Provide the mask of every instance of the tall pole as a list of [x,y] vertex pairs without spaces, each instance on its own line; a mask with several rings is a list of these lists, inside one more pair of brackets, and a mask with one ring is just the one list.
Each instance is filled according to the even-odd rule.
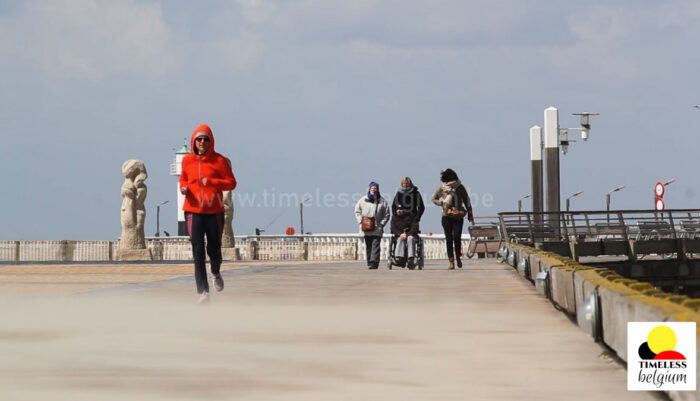
[[304,231],[303,216],[303,202],[300,202],[300,206],[299,204],[300,210],[300,223],[301,235],[304,235]]
[[[559,158],[559,123],[558,108],[550,107],[544,110],[544,141],[546,168],[546,212],[560,212],[560,181]],[[552,228],[558,231],[559,225],[559,214],[551,214],[548,220]]]
[[607,218],[608,224],[610,221],[610,213],[611,193],[607,193],[606,196],[606,204]]
[[160,236],[159,231],[159,218],[160,206],[167,204],[169,201],[167,200],[163,202],[162,202],[157,205],[157,230],[155,236],[158,237]]
[[541,224],[541,215],[536,214],[543,212],[543,178],[542,155],[542,128],[538,126],[533,126],[530,130],[531,176],[532,212],[535,213],[534,217],[536,222]]

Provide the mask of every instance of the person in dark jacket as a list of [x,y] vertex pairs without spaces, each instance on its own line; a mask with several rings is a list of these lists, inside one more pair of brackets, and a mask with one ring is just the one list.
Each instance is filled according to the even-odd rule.
[[[408,177],[404,177],[401,181],[401,185],[394,198],[392,205],[392,209],[391,230],[392,234],[398,237],[395,250],[395,258],[401,258],[408,257],[407,264],[409,268],[413,268],[415,264],[415,238],[419,232],[419,223],[425,209],[423,200],[418,188],[414,186],[412,180]],[[407,248],[408,256],[404,253]]]
[[442,218],[442,224],[446,238],[446,245],[449,264],[449,269],[455,269],[454,262],[456,257],[457,266],[461,268],[462,264],[461,257],[462,253],[461,244],[461,236],[465,216],[472,224],[474,223],[471,204],[466,188],[463,186],[454,170],[449,168],[441,172],[441,180],[442,184],[433,195],[432,202],[437,205],[443,207]]

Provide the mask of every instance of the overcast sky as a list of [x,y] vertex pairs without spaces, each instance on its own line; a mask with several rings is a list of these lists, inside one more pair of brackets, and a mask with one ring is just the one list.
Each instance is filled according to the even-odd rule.
[[[256,226],[277,234],[299,223],[297,198],[308,192],[314,197],[303,211],[307,232],[356,232],[352,203],[342,197],[365,192],[370,181],[379,181],[383,195],[391,200],[402,176],[410,176],[428,199],[439,184],[439,172],[448,166],[456,170],[473,195],[476,216],[515,210],[518,198],[530,192],[529,127],[543,124],[543,110],[550,105],[559,108],[562,127],[579,125],[573,112],[596,111],[589,142],[576,142],[561,160],[562,200],[575,191],[585,191],[571,202],[574,209],[605,209],[605,192],[624,184],[627,188],[613,195],[613,209],[652,208],[654,183],[676,177],[664,197],[668,208],[700,208],[700,179],[697,172],[700,130],[700,53],[700,4],[697,0],[641,1],[606,1],[331,0],[145,1],[127,0],[0,0],[0,114],[5,150],[0,157],[0,239],[116,239],[120,233],[121,165],[128,158],[142,159],[149,170],[146,235],[155,233],[155,204],[170,200],[161,210],[161,229],[176,233],[176,178],[168,174],[175,152],[198,124],[208,123],[214,131],[217,151],[231,158],[237,180],[235,234],[250,234]],[[430,205],[421,225],[424,232],[441,232],[438,207]],[[242,196],[256,197],[256,205],[242,205]],[[268,208],[261,204],[268,193]]]

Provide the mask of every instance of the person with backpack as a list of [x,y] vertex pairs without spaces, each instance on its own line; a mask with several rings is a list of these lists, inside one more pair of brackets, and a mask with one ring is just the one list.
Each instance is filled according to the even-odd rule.
[[446,241],[446,247],[449,264],[448,269],[455,269],[455,258],[459,269],[463,266],[461,259],[462,252],[461,243],[461,237],[465,216],[473,225],[474,221],[470,199],[466,189],[462,184],[454,170],[448,168],[441,172],[440,180],[442,184],[433,195],[432,202],[443,209],[441,222],[445,233]]

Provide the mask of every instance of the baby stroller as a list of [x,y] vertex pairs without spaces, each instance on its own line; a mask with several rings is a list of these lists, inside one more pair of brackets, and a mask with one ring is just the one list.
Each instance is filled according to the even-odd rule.
[[[404,249],[403,253],[404,257],[396,257],[396,247],[398,242],[399,236],[395,235],[392,235],[391,242],[389,249],[389,254],[387,262],[387,266],[390,270],[394,266],[399,266],[403,268],[407,267],[412,270],[416,267],[420,270],[422,270],[424,266],[424,262],[423,241],[419,234],[414,237],[415,254],[414,263],[412,266],[409,262],[408,253],[408,249]],[[404,247],[408,247],[407,240],[404,244]]]

